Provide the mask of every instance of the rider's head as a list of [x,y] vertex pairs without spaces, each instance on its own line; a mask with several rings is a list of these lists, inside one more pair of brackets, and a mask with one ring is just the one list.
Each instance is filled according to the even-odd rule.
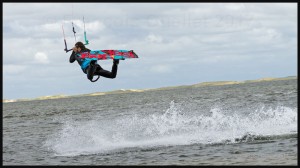
[[75,46],[80,53],[81,50],[85,50],[86,49],[83,43],[81,42],[77,42],[75,45]]

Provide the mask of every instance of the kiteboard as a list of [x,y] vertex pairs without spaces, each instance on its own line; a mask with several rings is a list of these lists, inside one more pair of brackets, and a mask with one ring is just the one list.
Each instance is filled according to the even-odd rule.
[[84,59],[87,58],[97,58],[99,60],[115,59],[119,59],[124,60],[130,58],[138,58],[137,54],[132,50],[92,50],[89,52],[83,52],[78,54],[80,58]]

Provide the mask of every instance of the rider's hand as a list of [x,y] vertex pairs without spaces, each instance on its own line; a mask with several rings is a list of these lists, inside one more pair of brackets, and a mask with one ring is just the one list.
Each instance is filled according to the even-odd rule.
[[77,48],[75,47],[74,47],[71,49],[75,52],[77,52]]

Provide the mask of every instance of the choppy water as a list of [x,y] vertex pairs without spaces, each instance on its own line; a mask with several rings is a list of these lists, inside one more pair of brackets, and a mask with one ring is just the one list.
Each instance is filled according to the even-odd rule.
[[187,88],[159,91],[155,91],[97,96],[38,101],[7,103],[3,104],[3,165],[297,165],[298,110],[297,105],[297,80],[285,80],[222,86],[210,86],[194,88]]

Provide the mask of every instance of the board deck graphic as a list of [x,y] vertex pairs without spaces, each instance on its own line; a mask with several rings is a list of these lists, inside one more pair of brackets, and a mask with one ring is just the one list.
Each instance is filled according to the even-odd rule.
[[87,52],[83,52],[79,54],[79,57],[84,59],[85,58],[97,58],[98,60],[115,59],[124,59],[122,60],[129,58],[139,58],[133,50],[92,50],[94,51]]

